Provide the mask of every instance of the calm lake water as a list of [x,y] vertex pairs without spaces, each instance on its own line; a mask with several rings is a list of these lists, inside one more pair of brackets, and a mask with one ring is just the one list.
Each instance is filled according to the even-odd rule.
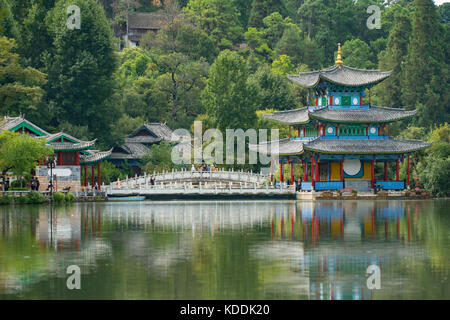
[[[245,201],[192,202],[178,201],[129,203],[96,203],[51,207],[0,207],[0,299],[450,299],[450,200],[431,200],[427,201],[345,201],[341,202]],[[75,264],[81,268],[81,290],[69,290],[66,285],[67,267]],[[381,268],[381,290],[367,289],[367,266],[376,264]]]

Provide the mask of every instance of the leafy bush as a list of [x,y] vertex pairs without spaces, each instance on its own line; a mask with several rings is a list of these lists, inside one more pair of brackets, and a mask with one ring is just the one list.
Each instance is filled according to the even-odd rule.
[[39,204],[43,203],[48,202],[48,199],[37,191],[32,191],[26,196],[25,196],[27,203],[34,204]]
[[354,189],[352,189],[351,192],[353,195],[357,195],[358,191]]
[[60,192],[57,192],[53,194],[53,201],[58,202],[56,203],[61,203],[65,201],[65,196],[64,194]]
[[67,193],[65,196],[65,201],[68,202],[73,202],[75,199],[75,195],[72,193]]
[[0,205],[10,204],[12,202],[12,198],[8,196],[0,196]]
[[25,196],[19,197],[14,199],[14,203],[19,204],[40,204],[48,202],[48,199],[37,191],[31,191],[30,193]]
[[8,191],[28,191],[29,189],[25,187],[12,187],[14,188],[9,188]]

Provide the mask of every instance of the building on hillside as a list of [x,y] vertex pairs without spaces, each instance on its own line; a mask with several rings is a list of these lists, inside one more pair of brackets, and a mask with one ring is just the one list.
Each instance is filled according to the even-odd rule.
[[110,159],[112,163],[119,167],[123,166],[125,160],[127,160],[128,164],[135,172],[137,174],[141,173],[140,168],[143,164],[142,160],[143,156],[150,153],[150,147],[154,144],[158,144],[164,141],[177,143],[179,139],[173,135],[172,131],[165,123],[144,123],[144,124],[131,133],[125,140],[125,142],[122,146],[113,148]]
[[[304,177],[300,190],[337,190],[346,188],[362,191],[370,191],[377,187],[388,190],[405,190],[405,181],[399,181],[399,163],[407,160],[407,174],[406,185],[410,186],[410,155],[416,151],[429,147],[432,144],[417,140],[402,140],[391,137],[390,128],[392,123],[414,116],[417,110],[407,111],[403,109],[379,107],[371,104],[371,88],[390,76],[392,71],[386,72],[356,69],[343,65],[339,43],[337,60],[334,66],[322,70],[302,73],[298,75],[288,75],[289,79],[313,92],[314,104],[294,110],[282,111],[263,115],[264,117],[289,125],[289,138],[277,142],[250,146],[251,150],[278,156],[281,167],[280,179],[284,181],[284,165],[290,164],[290,182],[294,184],[293,164],[303,164]],[[375,165],[380,162],[384,164],[384,180],[375,182]],[[389,179],[388,163],[396,163],[395,179]],[[365,89],[369,90],[368,104],[363,102]]]
[[[66,189],[70,188],[71,191],[76,191],[81,189],[81,170],[84,169],[84,186],[89,186],[86,179],[87,167],[91,166],[91,187],[97,182],[101,189],[101,162],[108,159],[111,154],[112,150],[103,152],[91,149],[95,144],[96,140],[88,141],[82,141],[64,132],[52,134],[49,133],[27,120],[23,116],[15,117],[10,117],[6,116],[0,122],[0,132],[7,130],[13,132],[28,134],[37,138],[45,138],[48,145],[52,146],[55,152],[54,158],[57,166],[52,171],[54,179],[54,188],[60,190]],[[50,170],[45,162],[41,160],[35,172],[40,182],[40,189],[41,191],[46,189],[50,180]],[[95,167],[97,167],[97,179],[95,179]]]
[[141,39],[144,34],[148,32],[157,33],[162,27],[164,23],[164,17],[162,13],[158,12],[148,12],[144,13],[133,13],[128,15],[128,33],[126,36],[129,42],[129,47],[134,47],[138,46]]

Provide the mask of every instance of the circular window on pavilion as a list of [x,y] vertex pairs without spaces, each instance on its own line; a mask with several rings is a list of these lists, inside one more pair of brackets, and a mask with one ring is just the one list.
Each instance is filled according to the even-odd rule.
[[354,160],[345,160],[343,166],[344,171],[347,175],[352,176],[354,176],[358,174],[361,170],[362,166],[361,161],[357,159],[352,159]]
[[358,105],[358,101],[359,103],[358,98],[354,97],[352,103],[353,101],[353,105]]
[[340,105],[340,99],[339,98],[335,98],[334,100],[334,104],[336,105]]
[[375,127],[371,127],[369,128],[369,132],[372,136],[373,135],[377,134],[377,128]]
[[327,130],[327,134],[331,135],[334,134],[334,128],[332,126],[328,126],[326,130]]

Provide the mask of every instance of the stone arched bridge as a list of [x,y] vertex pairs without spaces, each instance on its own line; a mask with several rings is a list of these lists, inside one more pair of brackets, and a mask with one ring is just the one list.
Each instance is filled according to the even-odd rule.
[[227,171],[223,170],[219,171],[208,171],[204,172],[183,170],[181,171],[177,171],[149,174],[145,174],[142,176],[137,176],[118,182],[111,183],[110,188],[120,188],[131,189],[149,186],[151,177],[154,177],[156,185],[179,184],[188,184],[192,185],[203,184],[225,184],[257,186],[261,186],[268,182],[268,177],[258,173],[239,171]]

